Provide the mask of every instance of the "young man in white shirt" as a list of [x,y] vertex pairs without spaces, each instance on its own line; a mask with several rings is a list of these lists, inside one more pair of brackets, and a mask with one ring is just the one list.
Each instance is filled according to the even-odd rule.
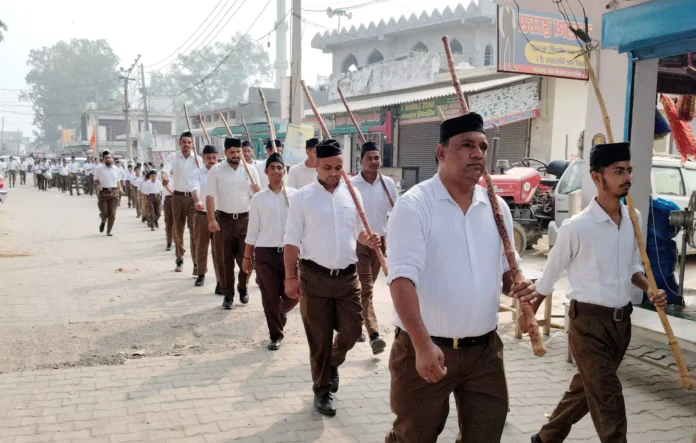
[[20,184],[22,185],[26,185],[26,176],[28,164],[26,160],[27,159],[20,159],[19,165],[20,177]]
[[307,159],[302,163],[292,166],[289,170],[287,184],[289,188],[300,189],[316,181],[317,174],[316,169],[316,147],[319,142],[318,138],[312,138],[306,141],[306,151]]
[[181,134],[179,142],[180,151],[167,157],[163,171],[163,185],[167,186],[170,182],[170,174],[174,194],[172,198],[173,231],[176,253],[176,263],[175,272],[183,272],[184,252],[184,230],[188,227],[190,238],[190,252],[193,265],[193,275],[197,276],[195,237],[193,233],[193,221],[195,213],[195,204],[189,182],[189,177],[191,173],[202,165],[202,160],[198,155],[195,148],[192,134],[187,131]]
[[148,174],[147,180],[144,181],[142,185],[143,194],[146,196],[148,208],[148,217],[147,222],[152,231],[159,227],[158,222],[160,217],[162,185],[158,180],[157,173],[155,170],[151,170]]
[[11,156],[9,159],[8,166],[7,164],[8,175],[10,187],[15,187],[16,181],[16,176],[18,168],[18,163],[16,159],[15,161],[15,158]]
[[[435,442],[444,428],[449,411],[450,394],[455,394],[460,440],[467,442],[500,442],[508,409],[508,396],[503,361],[503,344],[497,333],[499,300],[502,292],[508,293],[515,281],[510,271],[487,191],[477,184],[485,169],[487,144],[482,117],[474,112],[442,122],[440,126],[440,142],[436,150],[439,167],[438,174],[412,188],[398,200],[388,222],[387,243],[388,282],[395,310],[396,337],[392,346],[389,365],[391,376],[390,404],[396,418],[385,442]],[[511,212],[501,197],[497,197],[509,238],[514,238]],[[534,293],[533,284],[528,281],[519,294]]]
[[[382,241],[382,251],[386,253],[385,240],[388,216],[392,209],[389,197],[394,201],[399,197],[393,179],[383,176],[384,185],[378,176],[381,160],[379,149],[375,143],[367,142],[362,146],[360,162],[362,169],[360,173],[351,179],[353,184],[360,192],[364,205],[365,212],[372,231],[380,236]],[[361,285],[361,301],[363,309],[362,314],[373,354],[377,355],[384,351],[387,343],[379,336],[379,327],[373,305],[373,286],[382,269],[375,250],[357,243],[356,250],[358,258],[358,272]],[[384,186],[388,189],[389,195],[385,192]]]
[[[298,304],[299,300],[288,298],[284,291],[285,271],[283,257],[283,240],[288,207],[283,190],[283,179],[285,175],[285,165],[282,157],[275,152],[266,161],[267,166],[265,171],[269,181],[269,187],[253,196],[251,201],[249,223],[245,242],[246,246],[243,263],[243,269],[249,275],[255,267],[270,338],[267,348],[272,351],[279,350],[284,336],[283,329],[287,320],[287,314]],[[288,187],[286,191],[288,196],[292,195],[296,190]]]
[[71,197],[73,194],[73,187],[75,188],[78,196],[80,196],[80,191],[81,185],[78,174],[79,172],[79,166],[76,161],[73,155],[70,162],[67,167],[69,175],[68,178],[68,185],[70,192]]
[[143,187],[148,180],[150,175],[150,170],[147,171],[142,173],[142,180],[138,184],[138,188],[139,201],[141,213],[141,222],[144,223],[148,220],[149,212],[148,195],[144,192]]
[[[335,140],[327,140],[317,145],[317,181],[295,192],[291,198],[284,238],[284,258],[286,277],[285,294],[294,300],[300,297],[300,281],[304,293],[301,302],[301,313],[309,346],[315,409],[321,414],[332,416],[336,413],[332,396],[339,388],[338,368],[345,360],[347,353],[360,338],[362,326],[362,307],[360,303],[360,285],[356,268],[357,258],[355,248],[358,241],[375,249],[381,246],[379,235],[368,236],[359,217],[357,208],[345,183],[341,183],[343,160],[340,144]],[[299,278],[297,270],[297,262],[302,248],[302,254]],[[337,333],[334,341],[334,329]]]
[[211,145],[205,145],[202,153],[204,165],[199,169],[191,174],[190,178],[195,204],[194,229],[193,233],[196,237],[196,260],[198,267],[198,275],[194,285],[197,287],[203,286],[208,268],[208,251],[212,243],[212,249],[213,269],[215,274],[217,285],[216,283],[215,294],[222,294],[221,286],[219,276],[219,263],[216,245],[219,241],[219,232],[211,232],[208,228],[208,219],[205,206],[207,195],[206,191],[208,176],[211,168],[218,164],[218,152],[216,147]]
[[133,205],[136,210],[136,218],[141,218],[141,201],[140,196],[138,190],[143,180],[141,173],[141,164],[136,164],[131,182],[131,192],[133,200]]
[[[257,160],[254,165],[257,171],[257,175],[259,175],[260,181],[258,183],[261,189],[266,189],[268,186],[268,178],[264,171],[265,171],[265,164],[266,160]],[[276,151],[282,156],[282,151],[283,147],[281,141],[277,139],[275,141],[275,149],[274,149],[272,141],[269,139],[266,144],[266,159],[268,158]]]
[[[60,188],[62,193],[65,193],[69,184],[69,173],[67,161],[66,159],[62,159],[61,163],[57,167],[57,171],[59,176],[58,179],[58,185]],[[72,188],[71,191],[72,194]]]
[[125,188],[125,192],[128,198],[128,208],[132,208],[132,201],[133,203],[131,188],[131,182],[133,178],[133,168],[132,164],[128,164],[127,170],[124,175]]
[[85,162],[83,166],[83,170],[85,178],[86,186],[86,194],[93,195],[93,167],[92,160],[88,158],[86,162]]
[[171,248],[173,240],[173,212],[172,207],[173,191],[170,186],[163,186],[164,191],[163,208],[163,214],[165,225],[166,248],[164,249],[167,251],[171,251]]
[[[243,161],[241,140],[227,137],[224,143],[226,160],[213,167],[208,174],[208,181],[206,185],[206,209],[210,233],[220,231],[221,240],[218,244],[219,275],[224,298],[222,307],[228,310],[233,308],[233,303],[235,284],[235,261],[239,268],[237,286],[240,302],[244,304],[248,303],[247,280],[250,276],[244,272],[242,267],[249,216],[250,203],[252,195],[260,190],[259,185],[252,185],[248,175],[240,163]],[[252,168],[251,173],[255,183],[259,183],[259,178],[256,172]]]
[[617,370],[630,343],[632,304],[641,304],[642,292],[647,293],[651,301],[661,308],[666,306],[666,292],[660,289],[657,294],[650,293],[628,209],[620,200],[628,195],[632,180],[629,143],[597,144],[590,153],[591,177],[597,188],[598,195],[585,210],[564,222],[559,231],[558,238],[549,255],[543,275],[536,283],[537,294],[520,297],[538,307],[545,296],[550,295],[562,272],[567,269],[570,291],[565,296],[571,300],[569,334],[570,346],[577,368],[574,378],[549,420],[532,439],[533,443],[552,443],[564,441],[573,426],[589,412],[601,442],[626,442],[627,422],[621,383],[617,375]]
[[108,222],[107,229],[107,236],[112,236],[111,232],[114,225],[118,203],[118,197],[121,192],[119,178],[120,173],[113,163],[113,158],[111,152],[107,150],[102,153],[104,166],[96,169],[94,178],[98,196],[98,205],[100,212],[101,223],[98,230],[103,233],[105,224]]

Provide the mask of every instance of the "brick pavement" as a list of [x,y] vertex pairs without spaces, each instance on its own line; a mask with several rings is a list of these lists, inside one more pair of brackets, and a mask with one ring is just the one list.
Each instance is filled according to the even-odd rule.
[[[363,442],[382,441],[393,419],[388,403],[389,379],[386,355],[374,358],[363,344],[355,347],[341,371],[341,389],[337,395],[338,415],[334,418],[323,418],[312,410],[307,346],[298,329],[278,353],[265,351],[262,318],[254,323],[240,328],[247,340],[235,349],[219,352],[125,360],[123,365],[79,367],[69,369],[16,371],[0,374],[0,443],[33,441],[118,442],[132,441]],[[51,324],[57,327],[83,321],[97,328],[113,320],[127,325],[138,319],[165,321],[202,313],[217,321],[218,299],[189,284],[190,276],[172,273],[173,255],[163,252],[162,232],[152,233],[140,225],[132,211],[119,210],[113,239],[99,236],[95,199],[40,193],[31,189],[15,188],[8,203],[0,208],[0,257],[11,252],[28,252],[28,257],[0,258],[0,336],[7,327],[27,327]],[[526,340],[514,340],[506,323],[501,325],[511,403],[503,442],[529,442],[529,435],[542,425],[569,383],[575,368],[564,360],[564,334],[555,331],[546,344],[550,353],[543,359],[534,358]],[[631,442],[691,442],[696,422],[696,395],[682,390],[676,373],[629,357],[619,370],[626,398]],[[252,286],[252,301],[248,308],[235,310],[220,320],[234,325],[241,315],[259,315],[261,310],[256,287]],[[568,441],[598,441],[590,420],[586,418],[576,425]],[[377,308],[383,330],[388,331],[389,296],[383,285],[377,295]],[[440,441],[456,440],[456,416],[452,412]],[[299,324],[296,311],[288,324]],[[26,344],[41,350],[41,342]],[[121,266],[127,273],[113,272]],[[134,334],[147,334],[144,328]]]

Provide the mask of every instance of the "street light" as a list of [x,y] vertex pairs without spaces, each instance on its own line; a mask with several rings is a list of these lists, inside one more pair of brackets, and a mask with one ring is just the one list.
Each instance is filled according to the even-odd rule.
[[340,21],[342,16],[345,16],[348,20],[352,19],[352,13],[349,11],[344,10],[346,9],[333,9],[329,6],[326,11],[328,17],[331,18],[334,16],[338,16],[338,31],[340,34]]

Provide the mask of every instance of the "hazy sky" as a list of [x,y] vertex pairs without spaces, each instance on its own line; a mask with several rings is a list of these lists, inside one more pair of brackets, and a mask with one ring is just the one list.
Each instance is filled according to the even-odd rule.
[[[219,20],[236,0],[198,0],[194,1],[170,0],[123,0],[117,1],[95,0],[36,0],[2,1],[0,17],[10,28],[0,46],[0,116],[5,117],[5,130],[21,130],[27,135],[31,134],[33,114],[30,104],[17,102],[17,90],[25,87],[24,78],[28,71],[26,63],[30,50],[73,38],[106,39],[120,59],[122,67],[129,66],[138,54],[142,54],[141,62],[146,65],[156,63],[169,55],[187,40],[217,5],[216,13],[206,23],[205,31],[190,49],[197,47],[211,31],[210,38],[220,30],[214,41],[227,40],[238,30],[244,34],[258,15],[258,20],[249,33],[255,40],[274,29],[277,12],[277,0],[271,0],[264,12],[259,16],[268,0],[238,0],[224,20]],[[363,7],[352,9],[352,21],[342,17],[341,26],[346,27],[413,13],[420,14],[427,3],[429,14],[435,7],[442,11],[447,4],[454,9],[458,3],[468,4],[469,0],[431,0],[427,2],[417,0],[302,0],[302,10],[324,10],[330,6],[335,8],[370,3]],[[331,57],[311,48],[311,40],[317,32],[337,27],[337,17],[329,19],[325,12],[304,11],[303,16],[309,21],[304,25],[303,44],[303,73],[309,84],[316,82],[316,75],[327,75],[331,73]],[[275,34],[271,34],[269,53],[272,62],[275,58]],[[171,59],[151,68],[156,69],[166,65]],[[239,7],[225,28],[221,27]],[[285,0],[287,12],[293,0]],[[290,57],[290,44],[288,40],[288,57]],[[266,45],[269,37],[261,41]]]

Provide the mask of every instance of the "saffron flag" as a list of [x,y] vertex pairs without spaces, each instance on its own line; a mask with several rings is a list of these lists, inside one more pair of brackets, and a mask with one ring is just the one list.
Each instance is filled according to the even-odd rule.
[[96,152],[96,134],[97,128],[95,124],[90,140],[90,146],[93,152]]

